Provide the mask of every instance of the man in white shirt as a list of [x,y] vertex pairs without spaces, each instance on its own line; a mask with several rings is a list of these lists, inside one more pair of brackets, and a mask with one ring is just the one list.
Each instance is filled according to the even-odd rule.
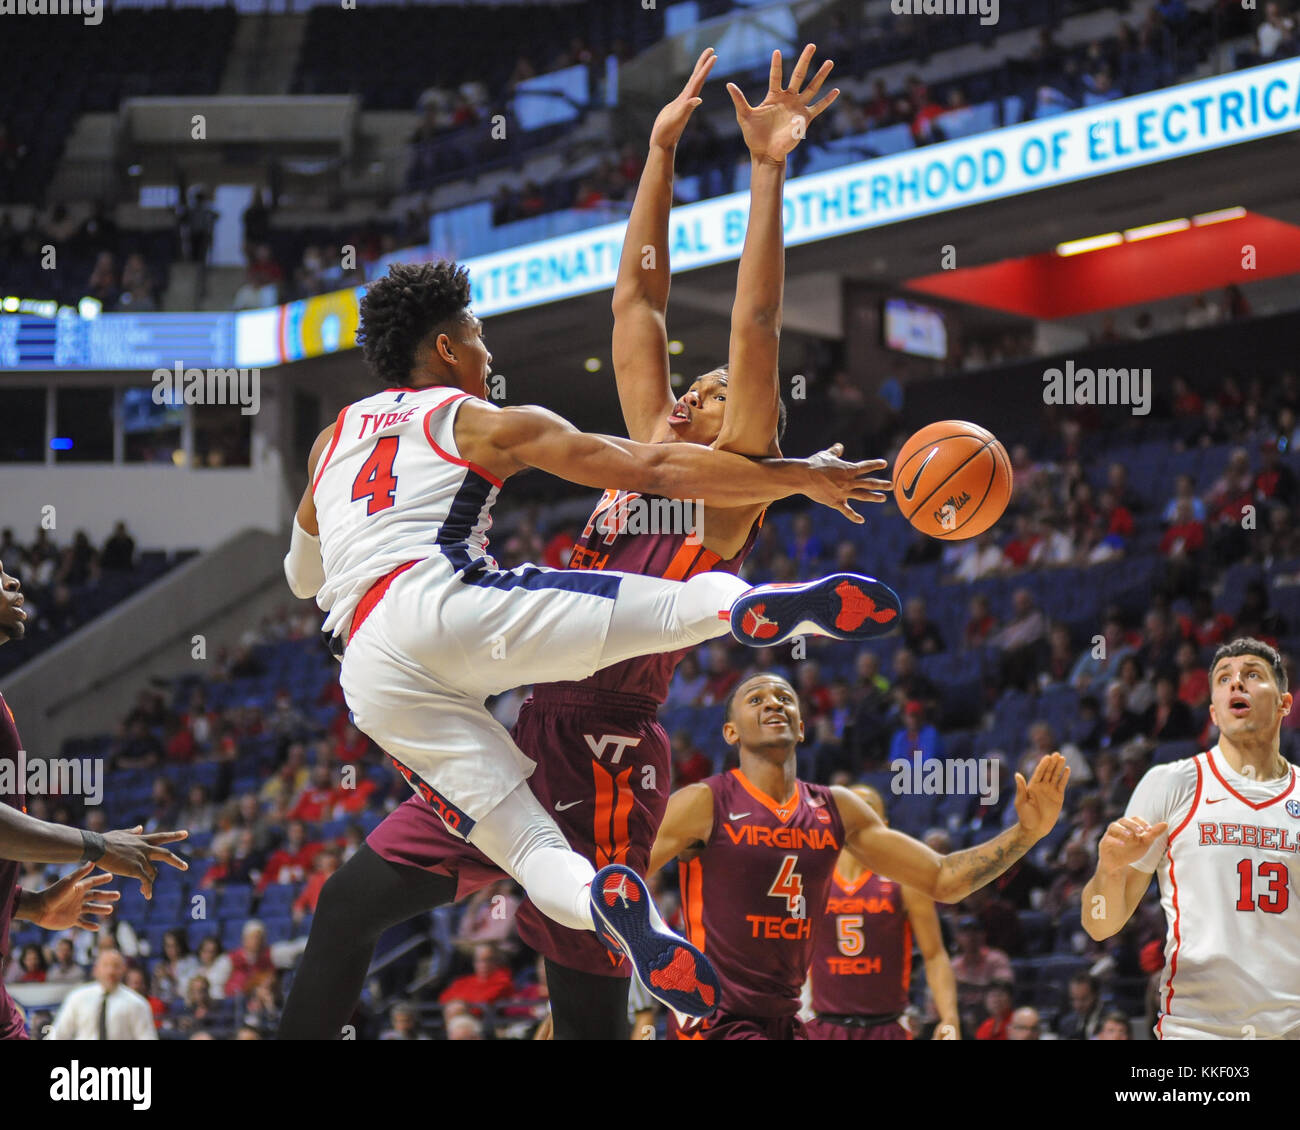
[[93,982],[73,990],[64,1000],[47,1038],[53,1040],[156,1040],[158,1037],[148,999],[122,985],[127,968],[126,959],[116,950],[105,950],[98,955],[92,972]]

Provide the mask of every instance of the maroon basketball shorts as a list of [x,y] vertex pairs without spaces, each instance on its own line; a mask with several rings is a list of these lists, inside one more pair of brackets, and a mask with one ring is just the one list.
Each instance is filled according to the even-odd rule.
[[24,1017],[17,1005],[1,985],[0,987],[0,1041],[7,1040],[19,1040],[28,1039]]
[[909,1040],[913,1038],[911,1033],[896,1019],[881,1023],[838,1023],[834,1020],[817,1017],[806,1022],[807,1038],[811,1040]]
[[[522,707],[511,737],[538,766],[527,784],[573,847],[597,868],[622,862],[643,876],[670,791],[671,757],[668,737],[656,718],[657,704],[652,698],[583,687],[542,687]],[[367,837],[369,847],[387,861],[418,867],[456,880],[458,899],[506,876],[479,851],[447,828],[432,807],[414,795],[402,803]],[[517,930],[524,943],[559,965],[595,974],[625,977],[631,974],[626,962],[616,962],[594,933],[563,928],[525,901],[517,915]]]
[[668,1038],[682,1040],[774,1040],[779,1041],[802,1040],[810,1038],[802,1021],[795,1015],[768,1018],[731,1015],[720,1010],[698,1024],[685,1029],[679,1027],[675,1017],[670,1013],[668,1019]]

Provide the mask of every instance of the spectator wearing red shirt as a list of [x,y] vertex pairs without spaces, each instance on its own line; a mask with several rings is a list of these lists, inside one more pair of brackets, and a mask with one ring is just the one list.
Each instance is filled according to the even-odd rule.
[[165,755],[168,761],[174,763],[186,763],[192,760],[195,752],[195,743],[193,733],[177,719],[170,724],[168,737],[165,746]]
[[958,993],[958,1003],[962,1014],[963,1030],[973,1030],[977,1027],[974,1021],[987,990],[996,983],[1013,984],[1014,971],[1006,952],[985,945],[986,932],[982,924],[973,915],[959,919],[956,936],[958,953],[951,962]]
[[23,947],[19,965],[20,972],[15,976],[11,975],[10,979],[11,983],[44,983],[47,978],[47,963],[41,946],[34,943],[29,943]]
[[976,1032],[975,1040],[1007,1040],[1013,1011],[1013,1002],[1011,985],[1004,981],[991,984],[985,996],[985,1007],[989,1015],[979,1026]]
[[336,740],[332,753],[335,760],[345,763],[356,763],[366,758],[370,748],[370,739],[350,722],[346,722]]
[[1160,544],[1160,551],[1167,557],[1181,556],[1198,552],[1205,547],[1205,532],[1203,524],[1195,519],[1190,504],[1181,499],[1175,509],[1174,519],[1162,538]]
[[1106,522],[1107,534],[1127,539],[1133,536],[1134,528],[1134,520],[1131,512],[1121,504],[1113,491],[1107,489],[1102,492],[1099,498],[1101,513]]
[[321,849],[321,845],[307,842],[305,825],[300,821],[291,821],[286,827],[286,838],[282,846],[269,857],[257,890],[260,895],[272,884],[303,882],[311,870],[315,856]]
[[311,771],[310,783],[302,792],[296,800],[288,815],[289,820],[311,822],[318,822],[329,818],[334,799],[335,789],[331,781],[330,767],[326,764],[318,763]]
[[167,1004],[158,996],[151,992],[148,978],[143,970],[138,967],[130,967],[122,980],[125,987],[137,993],[146,999],[150,1007],[155,1028],[159,1026],[161,1020],[167,1012]]
[[560,530],[554,534],[546,544],[542,556],[542,564],[550,568],[563,569],[568,567],[575,540],[567,530]]
[[502,1009],[502,1017],[517,1019],[527,1018],[539,1022],[547,1016],[549,1009],[549,994],[544,957],[539,955],[536,962],[536,981],[521,988],[514,994],[514,1000],[518,1003]]
[[248,994],[260,986],[270,984],[274,978],[275,971],[266,937],[265,927],[260,921],[253,919],[245,923],[241,936],[241,946],[230,954],[231,972],[225,986],[225,995],[229,997]]
[[1193,612],[1189,615],[1184,614],[1179,617],[1179,627],[1184,637],[1202,648],[1215,646],[1224,641],[1235,627],[1233,617],[1225,612],[1214,613],[1212,597],[1208,590],[1201,589],[1193,597]]
[[473,973],[455,979],[438,998],[445,1010],[450,1005],[460,1004],[476,1015],[482,1015],[484,1005],[512,997],[516,993],[509,970],[503,964],[495,947],[488,943],[475,947],[473,959]]
[[1204,664],[1200,662],[1196,647],[1189,641],[1184,641],[1179,647],[1176,660],[1179,671],[1179,676],[1177,697],[1193,711],[1203,710],[1208,704],[1210,697],[1210,683]]
[[933,139],[933,131],[932,124],[934,119],[946,112],[944,107],[934,101],[930,96],[926,84],[916,75],[908,80],[908,96],[914,112],[911,124],[911,130],[914,140],[920,145]]
[[998,627],[996,619],[992,614],[987,596],[978,593],[971,600],[969,607],[969,617],[965,626],[963,636],[966,649],[982,647]]
[[1184,418],[1192,418],[1199,417],[1203,410],[1203,402],[1201,396],[1192,389],[1183,377],[1174,377],[1172,384],[1172,412],[1175,417]]
[[331,847],[325,847],[316,854],[312,873],[302,891],[292,905],[292,915],[295,922],[299,922],[305,916],[314,914],[322,888],[327,880],[339,868],[340,860],[338,851]]
[[708,657],[708,675],[701,701],[703,705],[713,705],[724,701],[738,682],[741,674],[732,667],[728,650],[725,644],[715,643],[709,646]]
[[371,777],[362,777],[350,788],[345,782],[332,790],[329,812],[330,818],[337,818],[347,815],[354,815],[363,811],[366,807],[370,797],[379,787]]
[[713,765],[707,756],[697,748],[686,731],[682,730],[674,734],[672,739],[673,761],[673,789],[676,790],[705,779],[713,774]]
[[1025,515],[1020,515],[1016,518],[1013,536],[1003,547],[1003,556],[1008,566],[1021,569],[1027,565],[1032,550],[1042,540],[1034,529],[1031,519]]
[[1270,440],[1261,446],[1261,467],[1254,480],[1255,495],[1260,502],[1273,502],[1289,507],[1295,503],[1297,491],[1297,482],[1294,473],[1285,465],[1279,461],[1277,442]]
[[1249,456],[1245,448],[1235,448],[1224,472],[1212,487],[1207,498],[1207,509],[1216,523],[1238,524],[1241,520],[1244,507],[1254,501],[1255,482],[1249,463]]

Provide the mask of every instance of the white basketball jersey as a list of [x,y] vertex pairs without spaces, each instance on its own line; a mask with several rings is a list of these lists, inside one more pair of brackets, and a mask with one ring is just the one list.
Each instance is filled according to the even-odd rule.
[[1161,988],[1161,1018],[1155,1029],[1160,1038],[1299,1038],[1300,1032],[1300,795],[1293,766],[1284,777],[1263,781],[1235,773],[1217,746],[1206,753],[1150,769],[1135,789],[1125,814],[1153,823],[1168,821],[1168,831],[1135,866],[1145,872],[1157,871],[1162,904],[1168,925]]
[[496,562],[487,554],[489,513],[502,483],[460,457],[453,434],[456,412],[471,395],[455,388],[434,387],[419,389],[389,389],[353,403],[339,414],[332,443],[319,463],[313,485],[325,580],[317,595],[318,606],[328,614],[322,629],[337,635],[347,631],[359,600],[376,581],[408,562],[444,552],[460,571],[480,560],[495,570]]

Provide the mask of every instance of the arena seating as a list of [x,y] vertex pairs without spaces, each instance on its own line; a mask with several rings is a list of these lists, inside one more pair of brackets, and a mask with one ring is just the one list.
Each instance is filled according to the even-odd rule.
[[[1139,506],[1129,550],[1122,558],[1091,566],[1019,570],[966,584],[953,583],[951,563],[901,564],[914,535],[892,507],[871,512],[866,527],[848,526],[823,510],[812,515],[827,556],[842,541],[855,543],[863,567],[889,578],[901,593],[928,592],[927,616],[943,629],[945,649],[919,658],[918,670],[939,688],[941,756],[948,758],[999,756],[1007,765],[997,803],[986,807],[974,796],[896,795],[888,763],[849,760],[850,771],[885,794],[894,825],[916,836],[942,829],[955,849],[985,838],[1015,819],[1009,783],[1035,722],[1047,722],[1057,743],[1087,742],[1079,692],[1064,679],[1040,678],[1027,687],[1005,684],[997,647],[963,648],[961,635],[971,597],[984,594],[999,622],[1010,612],[1014,591],[1027,588],[1052,623],[1068,626],[1075,656],[1084,654],[1106,611],[1116,608],[1137,626],[1161,583],[1164,561],[1157,548],[1161,512],[1179,473],[1192,473],[1199,496],[1222,474],[1233,448],[1228,445],[1179,452],[1167,439],[1176,424],[1152,420],[1150,439],[1094,432],[1083,459],[1084,477],[1099,489],[1114,461],[1127,466]],[[248,660],[258,674],[217,679],[177,678],[167,713],[188,726],[196,694],[205,704],[201,712],[216,720],[209,744],[192,759],[113,771],[103,811],[108,826],[184,824],[189,814],[181,801],[198,784],[222,807],[216,831],[243,826],[227,799],[258,792],[282,766],[291,741],[307,742],[307,767],[325,758],[346,722],[334,661],[317,637],[287,631],[262,640]],[[198,894],[206,896],[206,917],[190,923],[190,943],[215,934],[230,949],[251,914],[265,922],[272,944],[305,936],[305,922],[291,916],[301,883],[271,885],[260,893],[253,879],[207,884],[214,830],[195,833],[186,849],[194,864],[187,874],[165,873],[152,906],[127,883],[119,914],[156,955],[166,925]],[[1097,958],[1078,928],[1076,906],[1057,913],[1036,906],[1019,909],[1019,946],[1012,955],[1019,994],[1051,1016],[1062,1006],[1064,980]],[[1300,650],[1300,554],[1287,557],[1249,553],[1218,562],[1202,581],[1214,594],[1214,610],[1238,616],[1249,583],[1263,582],[1283,651]],[[459,911],[450,909],[387,934],[380,944],[378,995],[367,1002],[376,1011],[415,982],[433,992],[456,967],[451,944]],[[307,837],[312,843],[339,842],[354,823],[365,833],[407,790],[373,748],[358,769],[377,786],[362,810],[313,822]],[[660,716],[669,733],[681,731],[721,769],[726,763],[720,733],[722,705],[710,702],[666,707]],[[1079,804],[1094,786],[1074,786],[1060,823],[1029,858],[1049,882],[1060,873],[1062,847],[1078,826]],[[858,646],[811,640],[807,656],[820,664],[822,685],[857,684]],[[102,734],[68,742],[63,755],[117,757],[121,739]],[[735,669],[788,667],[785,648],[752,655],[735,646],[731,652]],[[800,751],[801,769],[807,776],[844,761],[815,739]],[[1143,765],[1184,757],[1205,746],[1200,738],[1155,743]],[[1113,982],[1117,1001],[1140,1013],[1143,979],[1131,975]],[[901,641],[893,635],[867,645],[888,678]],[[769,540],[778,547],[789,541],[796,510],[771,515]],[[283,834],[283,813],[263,805],[253,830],[274,838]],[[272,728],[278,693],[285,691],[300,718],[289,728]],[[775,562],[757,552],[750,579],[767,579]],[[154,796],[161,777],[177,801],[160,809]],[[1285,729],[1283,752],[1297,758],[1295,729]],[[1186,598],[1170,602],[1172,616],[1191,613]],[[1004,435],[1009,446],[1021,438],[1033,448],[1044,437]],[[1100,754],[1088,744],[1083,755],[1093,765]],[[1300,460],[1288,453],[1284,465],[1300,471]],[[1208,661],[1210,648],[1197,646],[1199,662]],[[152,731],[161,744],[169,734],[158,726]],[[35,933],[19,929],[17,946]],[[998,527],[1005,538],[1012,515]],[[814,561],[803,572],[821,571]]]

